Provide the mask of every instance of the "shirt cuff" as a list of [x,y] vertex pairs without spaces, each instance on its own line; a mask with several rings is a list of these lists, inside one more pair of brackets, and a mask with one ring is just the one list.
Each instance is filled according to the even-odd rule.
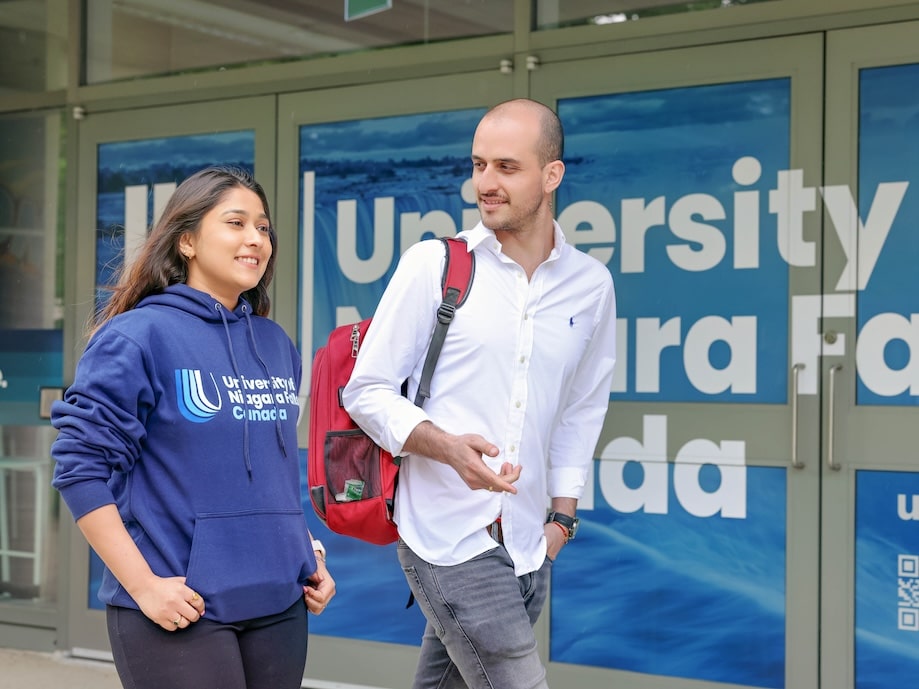
[[394,456],[400,456],[403,452],[404,445],[414,429],[421,423],[429,419],[421,408],[411,403],[410,409],[400,409],[398,413],[391,418],[385,430],[384,447]]
[[586,483],[587,475],[587,468],[583,469],[575,467],[558,467],[549,469],[548,476],[548,487],[549,496],[553,498],[560,497],[573,498],[578,500],[582,497]]

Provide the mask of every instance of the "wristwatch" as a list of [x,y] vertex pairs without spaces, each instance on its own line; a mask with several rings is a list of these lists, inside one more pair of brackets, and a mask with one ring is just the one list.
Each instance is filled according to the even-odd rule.
[[568,540],[574,539],[578,529],[579,523],[579,519],[556,511],[550,511],[547,516],[546,523],[557,522],[567,529],[568,533]]

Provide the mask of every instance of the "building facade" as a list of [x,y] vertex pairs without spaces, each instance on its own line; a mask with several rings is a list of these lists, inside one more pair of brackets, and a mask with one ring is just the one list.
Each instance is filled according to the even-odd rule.
[[[903,0],[628,0],[443,0],[341,1],[8,0],[0,3],[0,380],[0,646],[108,657],[104,616],[95,594],[101,568],[51,487],[49,405],[70,381],[84,341],[83,326],[113,270],[136,246],[180,179],[211,162],[250,167],[269,194],[280,240],[272,313],[309,358],[333,326],[370,315],[402,250],[423,237],[455,233],[477,221],[468,155],[474,126],[488,105],[513,97],[531,97],[556,108],[566,128],[566,176],[555,203],[567,239],[607,264],[617,284],[619,325],[618,364],[578,535],[554,566],[550,600],[536,630],[552,686],[580,689],[714,689],[718,688],[889,689],[912,686],[919,671],[919,467],[912,430],[919,424],[919,42],[919,2]],[[313,515],[304,489],[308,519],[327,547],[339,594],[325,615],[313,619],[305,686],[404,687],[410,683],[423,624],[418,608],[404,609],[408,592],[394,552],[327,533]],[[301,462],[309,450],[302,427]]]

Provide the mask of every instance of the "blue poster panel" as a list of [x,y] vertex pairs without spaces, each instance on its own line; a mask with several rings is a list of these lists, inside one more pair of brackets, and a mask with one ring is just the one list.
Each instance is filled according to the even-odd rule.
[[[571,241],[607,264],[616,279],[620,341],[612,400],[692,402],[719,401],[786,404],[791,301],[788,283],[789,265],[815,265],[789,198],[801,179],[800,171],[789,170],[790,79],[776,79],[568,99],[557,106],[566,128],[566,178],[558,194],[559,221]],[[576,557],[561,557],[554,569],[553,582],[578,581],[578,586],[552,585],[551,660],[652,674],[764,687],[785,686],[785,470],[746,466],[744,440],[695,438],[678,449],[667,450],[667,417],[648,415],[634,438],[615,438],[603,448],[594,473],[594,490],[578,505],[583,524]]]
[[776,79],[560,100],[557,110],[566,128],[566,176],[558,192],[559,221],[570,241],[608,265],[616,280],[620,338],[612,399],[642,401],[727,401],[743,403],[786,403],[789,313],[788,265],[796,260],[787,229],[796,222],[779,191],[792,184],[796,171],[789,171],[790,79]]
[[[111,284],[133,240],[135,245],[142,241],[179,182],[200,169],[215,164],[233,165],[255,172],[255,134],[253,129],[233,132],[103,143],[98,146],[96,244],[96,285],[97,303],[102,303],[107,297],[106,287]],[[105,606],[97,599],[103,568],[97,555],[90,550],[88,607],[101,609]]]
[[845,246],[848,261],[859,266],[848,274],[849,284],[840,278],[841,288],[852,289],[851,280],[857,280],[857,404],[862,405],[919,405],[919,310],[915,297],[919,286],[919,234],[915,231],[919,218],[919,94],[919,63],[861,70],[859,78],[858,227],[851,229],[844,202],[839,208],[836,229],[850,227]]
[[[323,344],[333,327],[370,317],[403,251],[423,238],[452,235],[479,222],[479,215],[469,180],[472,135],[485,109],[463,110],[308,125],[300,127],[301,289],[300,344],[306,358]],[[419,645],[425,621],[416,604],[406,610],[409,593],[393,546],[380,547],[333,534],[320,526],[316,531],[334,558],[337,589],[335,604],[311,623],[311,630],[318,634],[411,645]]]
[[856,473],[855,563],[855,689],[890,689],[914,686],[919,675],[919,474],[908,472],[860,471]]
[[[562,555],[552,569],[550,660],[642,673],[778,689],[785,686],[785,607],[786,473],[782,468],[701,465],[599,460],[596,467],[597,480],[592,511],[579,511],[581,522],[574,551]],[[728,482],[734,494],[731,503],[743,505],[742,517],[724,508],[714,514],[698,508]],[[631,501],[634,512],[623,512],[610,506],[608,497],[616,492],[621,510]]]

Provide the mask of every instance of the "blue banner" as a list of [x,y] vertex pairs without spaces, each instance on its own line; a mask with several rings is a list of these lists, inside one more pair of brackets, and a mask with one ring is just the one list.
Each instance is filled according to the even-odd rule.
[[[850,241],[849,252],[858,263],[857,321],[859,334],[856,355],[858,377],[856,402],[860,405],[919,405],[919,304],[916,299],[919,258],[919,234],[916,229],[919,212],[919,194],[914,182],[919,179],[919,95],[919,64],[861,70],[859,78],[859,122],[858,163],[859,215],[858,242]],[[838,213],[842,225],[846,217],[842,207]]]
[[[688,479],[672,463],[663,462],[655,474],[662,477],[663,499],[657,514],[646,508],[627,514],[610,507],[597,483],[593,511],[578,511],[582,522],[575,542],[564,550],[552,569],[550,660],[644,673],[778,689],[785,686],[785,605],[786,477],[784,468],[746,467],[747,496],[744,519],[725,518],[721,513],[703,518],[687,510],[686,500],[680,496]],[[697,479],[700,491],[714,493],[723,479],[715,466],[701,466]],[[622,469],[624,483],[636,491],[651,471],[629,461]],[[599,460],[595,473],[602,474],[607,461]]]
[[859,471],[856,475],[855,545],[855,689],[888,689],[913,686],[919,676],[919,473],[905,472]]
[[558,192],[559,221],[571,241],[609,266],[616,282],[620,340],[612,399],[642,401],[724,401],[758,403],[786,403],[789,288],[778,215],[770,212],[769,193],[789,164],[790,79],[768,80],[560,100],[557,110],[566,128],[566,176]]

